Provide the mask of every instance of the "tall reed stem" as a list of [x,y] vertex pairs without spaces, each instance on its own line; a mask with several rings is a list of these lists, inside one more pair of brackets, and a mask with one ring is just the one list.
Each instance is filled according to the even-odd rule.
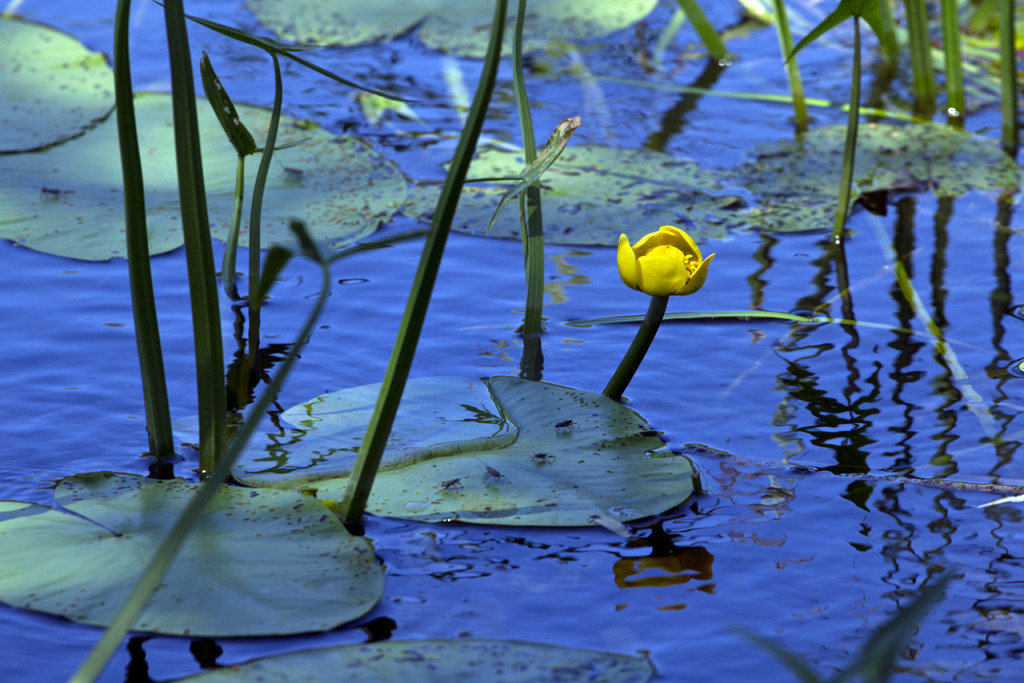
[[123,176],[126,234],[126,247],[133,315],[143,392],[150,455],[159,462],[173,455],[173,440],[169,405],[151,273],[144,186],[135,116],[129,52],[129,20],[131,0],[118,0],[115,12],[113,62],[116,114]]
[[[540,341],[542,329],[544,286],[544,256],[543,225],[539,182],[534,182],[527,187],[519,202],[527,290],[525,312],[522,330],[523,352],[520,367],[520,376],[527,379],[539,380],[542,372],[542,361]],[[519,0],[512,48],[513,84],[524,148],[524,159],[527,166],[537,159],[537,149],[528,96],[526,91],[522,52],[522,41],[526,12],[527,0]]]
[[[801,133],[806,132],[808,128],[808,117],[806,101],[798,63],[795,57],[786,60],[787,78],[792,95],[796,132]],[[784,59],[793,52],[793,43],[784,0],[773,0],[775,20],[780,47]]]
[[914,114],[929,118],[934,114],[937,89],[931,59],[931,47],[927,22],[927,12],[924,0],[905,0],[905,9],[907,17],[913,79],[913,90],[915,95]]
[[164,10],[169,52],[177,169],[181,214],[189,281],[195,350],[200,431],[200,475],[204,476],[214,469],[216,459],[223,450],[227,442],[226,394],[218,296],[206,202],[192,66],[184,14],[181,0],[165,0]]
[[413,283],[378,399],[340,507],[343,520],[354,521],[362,516],[396,415],[418,342],[456,207],[493,90],[500,58],[508,0],[496,0],[490,40],[477,90],[437,204],[430,229]]
[[851,83],[851,91],[843,161],[835,220],[833,227],[832,238],[835,244],[841,243],[844,229],[849,209],[852,190],[852,181],[855,162],[859,117],[861,68],[861,35],[860,18],[854,15],[854,50]]
[[1016,158],[1019,142],[1018,101],[1017,68],[1014,19],[1015,11],[1015,0],[1000,0],[999,13],[1001,105],[1003,141],[1003,149],[1011,158]]
[[700,7],[696,0],[678,0],[679,5],[689,19],[708,50],[713,59],[718,60],[728,57],[728,52],[723,42]]
[[965,100],[959,18],[956,0],[941,0],[941,8],[944,60],[946,76],[947,104],[946,114],[949,125],[959,128],[963,128],[966,104]]

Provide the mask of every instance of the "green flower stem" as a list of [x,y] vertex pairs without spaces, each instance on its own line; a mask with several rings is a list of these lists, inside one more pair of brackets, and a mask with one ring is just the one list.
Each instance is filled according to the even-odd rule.
[[357,520],[363,515],[399,405],[409,373],[456,208],[493,90],[500,58],[508,0],[497,0],[489,44],[477,90],[437,204],[431,226],[409,296],[375,408],[362,443],[340,507],[342,519],[349,522]]
[[245,157],[239,153],[237,160],[235,188],[231,223],[225,246],[225,250],[222,262],[221,280],[225,292],[231,299],[235,300],[239,298],[236,285],[234,281],[236,264],[238,242],[240,229],[244,195]]
[[[524,253],[527,293],[522,335],[524,342],[520,376],[527,379],[539,380],[541,375],[541,355],[540,340],[543,312],[544,280],[544,259],[543,226],[539,182],[534,182],[526,188],[524,195],[520,195],[521,231]],[[513,76],[514,93],[518,111],[526,165],[532,164],[537,157],[536,141],[525,83],[522,54],[522,37],[525,20],[527,0],[519,1],[512,48]]]
[[859,119],[861,68],[861,41],[860,18],[854,15],[854,46],[850,100],[843,161],[835,220],[833,226],[832,239],[835,244],[840,244],[849,209],[852,186],[852,180],[855,161],[856,143]]
[[647,352],[659,328],[667,308],[669,296],[652,296],[648,310],[634,339],[611,379],[603,390],[603,394],[616,401],[621,400],[623,393],[629,384]]
[[130,0],[119,0],[116,8],[113,59],[116,113],[123,175],[126,228],[126,248],[133,313],[143,392],[150,455],[160,461],[173,455],[173,441],[169,405],[153,288],[145,207],[145,194],[134,109],[129,53],[129,28]]

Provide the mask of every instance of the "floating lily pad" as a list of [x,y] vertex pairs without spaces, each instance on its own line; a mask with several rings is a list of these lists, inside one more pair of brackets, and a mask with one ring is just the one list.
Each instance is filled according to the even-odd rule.
[[18,152],[41,148],[80,134],[111,113],[114,101],[112,71],[101,53],[90,51],[73,37],[48,27],[15,19],[0,17],[0,125],[4,132],[0,139],[0,153]]
[[[660,225],[675,225],[684,229],[697,241],[724,236],[728,228],[739,220],[740,198],[720,190],[728,174],[658,152],[640,149],[619,149],[595,145],[574,145],[564,151],[541,178],[545,243],[592,245],[616,245],[620,233],[626,233],[633,242]],[[518,202],[509,202],[489,232],[487,226],[506,187],[496,183],[465,185],[453,227],[456,231],[502,238],[520,238]],[[519,176],[525,165],[522,155],[514,152],[489,149],[480,153],[469,168],[469,179]],[[427,217],[433,212],[439,192],[438,186],[421,186],[402,210],[408,215]]]
[[[358,0],[293,0],[285,4],[274,0],[248,0],[248,5],[259,20],[283,40],[324,45],[353,45],[390,40],[418,25],[420,38],[431,48],[468,57],[484,56],[494,10],[494,4],[486,0]],[[647,16],[657,4],[657,0],[545,0],[528,4],[524,32],[524,45],[527,50],[535,50],[550,42],[574,42],[594,39],[630,26]],[[509,3],[508,36],[514,23],[516,5],[514,1]],[[509,53],[509,40],[505,39],[504,52]]]
[[[945,125],[924,123],[905,126],[877,124],[860,126],[853,179],[853,196],[880,191],[931,191],[942,197],[958,196],[972,190],[1015,191],[1024,178],[1020,167],[1001,150],[996,142]],[[834,218],[844,148],[845,126],[830,126],[813,130],[795,140],[758,147],[756,160],[740,167],[738,181],[759,196],[759,205],[746,214],[750,224],[766,231],[785,232],[831,229]]]
[[[135,630],[184,635],[225,636],[275,635],[330,629],[367,613],[382,596],[384,578],[367,539],[352,537],[338,519],[312,497],[291,491],[255,490],[223,486],[189,536],[136,625]],[[0,601],[14,606],[58,615],[87,624],[107,625],[129,593],[147,561],[199,486],[179,480],[161,481],[108,472],[76,475],[61,481],[55,489],[56,507],[0,500]]]
[[[508,376],[482,380],[452,377],[410,380],[368,504],[368,511],[379,515],[428,521],[461,521],[488,524],[570,526],[593,525],[595,516],[625,522],[656,514],[683,503],[693,492],[695,474],[688,459],[671,451],[638,414],[602,395]],[[279,418],[292,426],[269,434],[263,443],[254,438],[232,473],[240,482],[258,487],[308,487],[316,490],[319,500],[337,502],[342,498],[380,386],[370,385],[327,394],[285,411]],[[186,431],[185,439],[194,439],[194,431]]]
[[348,683],[391,681],[427,681],[484,680],[494,683],[530,682],[534,683],[586,681],[592,683],[641,683],[653,677],[653,668],[647,660],[637,657],[543,644],[490,640],[437,640],[385,641],[297,652],[219,668],[179,680],[191,683],[234,683],[242,681],[273,681],[285,683],[344,680]]
[[[112,116],[85,135],[37,153],[0,156],[0,173],[6,180],[0,188],[0,235],[35,250],[82,260],[104,260],[124,254],[122,180],[115,121]],[[308,122],[282,117],[278,140],[282,144],[302,139],[302,143],[275,152],[263,208],[262,245],[293,243],[288,223],[296,217],[305,221],[312,236],[330,248],[337,248],[373,232],[406,196],[407,184],[398,169],[359,139],[337,137]],[[162,94],[142,94],[135,99],[139,126],[151,253],[162,253],[182,246],[170,97]],[[237,157],[205,99],[198,102],[206,188],[212,235],[219,238],[227,235],[233,201]],[[239,114],[259,141],[269,119],[269,110],[239,104]],[[258,155],[247,157],[247,204],[258,165]],[[240,243],[247,244],[247,232],[243,227]]]

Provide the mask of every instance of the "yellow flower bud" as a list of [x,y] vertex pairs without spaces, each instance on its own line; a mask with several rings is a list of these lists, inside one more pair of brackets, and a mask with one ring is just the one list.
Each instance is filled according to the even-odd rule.
[[698,247],[686,232],[673,226],[661,226],[658,231],[647,234],[631,247],[625,234],[620,235],[617,254],[617,259],[620,276],[627,286],[653,296],[684,295],[698,291],[705,283],[710,262],[715,254],[703,259]]

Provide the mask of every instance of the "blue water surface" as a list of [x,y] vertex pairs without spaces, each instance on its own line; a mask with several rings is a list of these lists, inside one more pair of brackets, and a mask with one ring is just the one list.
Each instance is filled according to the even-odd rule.
[[[1014,200],[978,192],[945,202],[927,193],[890,197],[886,216],[855,212],[846,244],[855,317],[882,326],[792,325],[771,320],[666,322],[626,394],[628,404],[694,460],[706,492],[628,541],[604,529],[539,529],[426,524],[370,517],[365,528],[388,572],[382,603],[357,624],[327,633],[283,638],[219,640],[221,665],[311,647],[366,641],[361,625],[390,618],[395,639],[450,637],[507,638],[650,656],[662,680],[793,680],[785,666],[736,631],[739,626],[782,643],[825,675],[845,667],[871,633],[946,569],[959,573],[902,652],[895,680],[1018,680],[1024,651],[1024,579],[1020,503],[977,508],[1001,494],[921,485],[905,477],[1023,485],[1024,385],[1005,368],[1024,355],[1024,321],[1010,314],[1020,302],[1021,213]],[[0,316],[5,364],[0,402],[0,498],[51,503],[51,483],[75,472],[106,470],[145,473],[146,440],[125,262],[86,263],[41,254],[0,242]],[[574,114],[585,116],[576,141],[658,149],[725,167],[746,159],[754,145],[793,136],[789,107],[708,95],[685,104],[678,93],[600,79],[602,73],[641,78],[637,46],[653,44],[676,4],[665,0],[644,24],[570,55],[543,55],[556,72],[529,74],[538,132]],[[413,91],[423,123],[366,123],[349,92],[294,68],[286,69],[285,113],[313,119],[333,132],[362,133],[413,177],[440,178],[461,121],[441,73],[452,63],[472,91],[480,62],[436,55],[410,34],[388,44],[318,52],[322,64],[370,85]],[[517,375],[524,290],[520,243],[452,233],[412,375]],[[326,391],[381,381],[423,243],[406,241],[337,261],[331,302],[278,402],[287,408]],[[611,247],[548,246],[545,261],[547,288],[544,381],[600,392],[635,332],[634,325],[566,326],[575,319],[643,313],[648,297],[621,285]],[[716,255],[707,285],[695,296],[672,299],[669,312],[751,309],[843,313],[822,232],[771,236],[747,232],[701,245]],[[79,664],[101,632],[53,617],[3,607],[0,611],[0,678],[6,681],[62,681]],[[152,259],[174,418],[197,412],[184,255],[180,250]],[[773,29],[749,26],[732,34],[727,45],[737,55],[711,86],[720,91],[787,92]],[[227,88],[237,99],[267,106],[273,97],[268,63],[252,51],[195,27],[192,48],[210,51]],[[318,289],[317,268],[300,260],[289,265],[263,313],[264,344],[290,343]],[[153,637],[120,650],[101,680],[133,680],[128,662],[144,658],[153,679],[166,680],[201,671],[186,638]],[[109,55],[112,7],[28,0],[16,9],[22,16],[57,26]],[[137,88],[167,90],[160,6],[136,2],[133,36]],[[849,54],[843,32],[804,58],[809,95],[840,101],[847,97]],[[689,86],[707,66],[695,34],[685,26],[648,80]],[[943,330],[949,347],[938,349],[900,290],[875,228],[900,247],[924,308]],[[484,135],[518,144],[518,128],[506,63]],[[241,2],[190,2],[187,11],[265,33]],[[988,105],[968,115],[968,128],[997,136],[999,110]],[[709,7],[715,26],[732,27],[741,18],[739,4]],[[846,115],[836,107],[814,109],[815,126],[844,122]],[[222,301],[227,354],[234,350],[231,309]],[[423,227],[399,215],[383,234]],[[574,58],[596,75],[590,80],[569,75]],[[903,77],[891,88],[894,100],[906,95]]]

